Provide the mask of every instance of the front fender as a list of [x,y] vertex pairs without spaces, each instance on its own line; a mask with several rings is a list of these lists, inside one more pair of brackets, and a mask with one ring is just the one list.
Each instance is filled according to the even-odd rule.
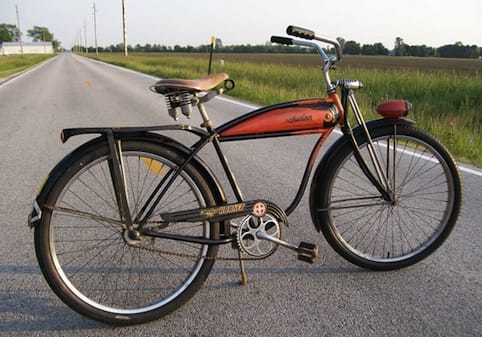
[[[365,122],[368,130],[374,129],[380,127],[396,125],[404,125],[408,126],[415,125],[415,122],[407,119],[399,118],[401,119],[395,119],[382,118]],[[315,176],[319,168],[323,163],[329,162],[331,156],[336,152],[338,147],[344,145],[345,143],[349,143],[348,137],[342,136],[330,147],[323,157],[323,159],[318,166],[317,171],[316,169]],[[363,127],[358,126],[352,130],[353,134],[356,138],[364,132]]]

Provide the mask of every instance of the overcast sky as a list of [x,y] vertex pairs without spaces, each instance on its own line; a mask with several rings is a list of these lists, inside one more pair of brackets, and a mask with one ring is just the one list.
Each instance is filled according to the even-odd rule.
[[[222,39],[224,45],[237,44],[264,44],[273,35],[283,35],[287,25],[293,24],[312,29],[319,34],[335,38],[342,37],[346,40],[354,40],[362,44],[381,42],[388,48],[392,48],[396,37],[401,37],[409,45],[426,45],[436,47],[461,41],[465,44],[482,46],[482,0],[460,0],[456,1],[440,0],[344,0],[338,1],[314,0],[142,0],[125,0],[127,19],[127,43],[133,45],[137,44],[156,43],[169,46],[208,44],[212,35]],[[79,41],[79,33],[84,44],[84,20],[86,28],[88,45],[94,46],[93,0],[0,0],[0,23],[16,24],[16,3],[19,9],[21,29],[27,42],[27,31],[35,25],[47,27],[64,48],[69,48]],[[122,21],[121,0],[95,0],[97,12],[97,34],[99,47],[122,42]]]

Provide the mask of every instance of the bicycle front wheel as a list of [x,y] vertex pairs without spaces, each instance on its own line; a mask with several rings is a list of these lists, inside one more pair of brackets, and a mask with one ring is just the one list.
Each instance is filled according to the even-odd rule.
[[[436,250],[448,236],[456,222],[461,204],[462,194],[461,180],[454,160],[445,148],[435,139],[426,133],[412,126],[396,125],[372,128],[370,132],[373,142],[373,147],[382,164],[382,174],[386,175],[389,187],[393,197],[393,201],[386,201],[362,171],[356,160],[352,146],[347,142],[335,153],[319,175],[312,198],[313,217],[331,246],[344,258],[362,267],[377,270],[388,270],[402,268],[416,263]],[[363,157],[367,163],[371,163],[368,148],[368,141],[366,135],[358,135],[357,139]]]
[[[207,277],[213,265],[218,246],[199,244],[142,236],[139,240],[131,240],[121,222],[110,172],[110,155],[106,144],[95,144],[78,153],[55,183],[48,196],[44,206],[48,209],[35,229],[35,241],[36,253],[43,273],[52,290],[68,305],[79,313],[100,321],[118,324],[134,324],[153,320],[173,311],[192,297]],[[159,184],[165,184],[165,179],[184,162],[184,156],[170,147],[139,140],[122,140],[121,144],[125,183],[127,187],[128,201],[133,220],[144,211],[143,206]],[[215,200],[207,182],[193,165],[187,165],[170,187],[158,204],[147,224],[150,229],[166,233],[215,239],[219,238],[219,227],[208,222],[163,224],[159,214],[165,212],[186,210],[215,205]]]

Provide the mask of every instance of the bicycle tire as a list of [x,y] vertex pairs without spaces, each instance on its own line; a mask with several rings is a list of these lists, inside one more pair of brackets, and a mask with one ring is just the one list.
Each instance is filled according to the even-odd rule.
[[[395,125],[373,127],[369,130],[376,150],[389,177],[389,183],[395,194],[395,202],[384,201],[380,194],[362,171],[357,163],[351,144],[347,140],[342,144],[316,173],[311,199],[313,220],[335,251],[349,261],[364,268],[375,270],[392,270],[409,266],[425,258],[437,249],[449,235],[455,224],[460,210],[462,199],[462,182],[456,165],[451,155],[439,141],[413,126]],[[367,136],[361,132],[355,132],[356,138],[362,152],[368,163]]]
[[[96,144],[81,148],[54,183],[44,203],[54,210],[45,211],[40,222],[35,229],[35,242],[36,254],[42,271],[48,283],[57,296],[70,307],[81,314],[102,322],[125,325],[142,323],[159,318],[177,309],[193,296],[207,278],[213,265],[218,246],[196,244],[157,238],[143,238],[142,244],[154,250],[147,250],[128,244],[124,230],[120,225],[103,219],[120,219],[109,172],[109,151],[106,143]],[[168,171],[181,165],[185,159],[185,155],[166,145],[139,140],[122,140],[121,144],[130,209],[134,220],[142,203]],[[160,212],[177,211],[215,205],[215,199],[209,185],[194,165],[188,164],[176,179],[150,219],[153,224],[158,220]],[[176,234],[195,235],[213,239],[219,239],[219,225],[206,222],[198,223],[177,223],[158,230]],[[157,247],[179,255],[167,255],[154,252]],[[59,206],[80,211],[76,213],[60,211]],[[187,258],[181,254],[196,256],[200,258]],[[91,219],[82,212],[94,214]]]

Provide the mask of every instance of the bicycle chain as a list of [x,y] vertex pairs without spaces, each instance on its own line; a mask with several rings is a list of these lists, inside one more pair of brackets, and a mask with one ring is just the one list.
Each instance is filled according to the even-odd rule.
[[165,250],[158,248],[152,248],[140,245],[128,245],[132,247],[145,250],[157,253],[174,256],[190,259],[196,260],[201,259],[209,260],[232,261],[257,261],[265,258],[248,257],[244,258],[222,257],[214,256],[216,257],[198,255],[183,253],[179,253]]
[[[184,253],[178,253],[165,250],[158,248],[151,248],[140,245],[132,244],[128,244],[128,246],[153,252],[163,254],[196,260],[201,259],[210,260],[233,261],[255,261],[264,259],[265,258],[254,257],[238,258],[220,257],[216,256],[214,257],[197,255]],[[50,206],[45,204],[44,207],[50,210],[55,211],[63,211],[64,209],[60,207]],[[73,213],[78,213],[85,216],[84,212],[79,211],[75,212],[72,210],[65,210]],[[102,218],[109,222],[114,222],[112,219]],[[97,219],[100,217],[96,216],[94,217]]]

